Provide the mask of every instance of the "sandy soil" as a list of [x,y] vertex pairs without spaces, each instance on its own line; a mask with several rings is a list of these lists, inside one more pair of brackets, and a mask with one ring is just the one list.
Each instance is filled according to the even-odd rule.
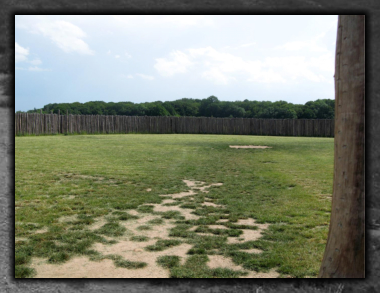
[[231,145],[228,147],[233,148],[243,148],[243,149],[247,148],[260,149],[271,148],[273,147],[263,146],[256,146],[252,145],[242,146],[233,146]]
[[[140,213],[135,210],[128,210],[129,215],[138,215],[139,219],[118,222],[127,229],[125,235],[118,237],[107,237],[108,240],[114,239],[118,243],[110,245],[95,243],[91,248],[105,255],[113,254],[121,256],[124,260],[143,262],[147,263],[146,268],[136,269],[117,268],[112,260],[106,259],[99,261],[91,261],[86,257],[75,257],[61,265],[47,264],[46,259],[32,258],[31,267],[36,269],[36,278],[169,278],[169,270],[157,265],[156,261],[158,257],[165,255],[174,255],[179,256],[182,264],[186,261],[187,253],[193,246],[186,243],[171,247],[162,251],[154,252],[146,250],[147,246],[155,244],[158,239],[176,239],[168,236],[170,229],[175,227],[174,220],[165,218],[163,223],[158,225],[152,225],[149,221],[162,218],[160,216],[149,213]],[[183,180],[190,189],[186,192],[161,196],[167,197],[159,204],[152,204],[155,212],[178,211],[187,219],[197,219],[201,217],[191,213],[192,209],[181,208],[177,206],[164,206],[164,204],[174,202],[174,199],[186,196],[192,199],[200,192],[208,193],[207,189],[213,186],[221,186],[222,182],[208,185],[199,181]],[[254,219],[240,219],[236,224],[258,226],[259,230],[243,229],[243,234],[238,237],[228,237],[228,243],[239,243],[260,238],[262,230],[267,229],[269,224],[257,224]],[[223,267],[235,270],[246,271],[240,266],[235,265],[231,259],[216,255],[210,255],[208,264],[209,268]],[[248,278],[271,278],[276,277],[280,275],[273,270],[267,273],[248,272]],[[88,229],[95,230],[107,223],[106,217],[99,217]],[[212,229],[229,229],[221,223],[229,222],[227,218],[218,221],[221,225],[207,225]],[[147,236],[148,241],[140,242],[132,241],[132,236]],[[59,222],[67,222],[75,220],[76,216],[59,218]],[[222,205],[217,205],[207,200],[203,205],[208,206],[225,207]],[[257,248],[248,250],[241,250],[250,253],[262,253]],[[151,230],[140,230],[138,226],[150,226]],[[197,233],[198,235],[215,236],[209,233]],[[196,226],[188,230],[193,231],[198,227]]]

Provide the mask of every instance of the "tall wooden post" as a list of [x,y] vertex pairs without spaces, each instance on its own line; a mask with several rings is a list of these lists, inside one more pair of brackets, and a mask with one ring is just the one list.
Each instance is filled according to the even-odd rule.
[[364,117],[365,73],[365,16],[361,15],[339,15],[335,65],[335,101],[334,176],[332,204],[330,225],[327,243],[319,275],[322,278],[365,278],[365,247],[364,243],[365,223],[364,172],[364,148],[365,144]]

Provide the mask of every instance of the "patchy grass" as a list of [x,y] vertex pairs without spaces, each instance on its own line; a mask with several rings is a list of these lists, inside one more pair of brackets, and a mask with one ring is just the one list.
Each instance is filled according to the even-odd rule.
[[134,236],[130,237],[131,242],[132,241],[139,242],[144,242],[149,240],[150,239],[146,236]]
[[171,255],[167,255],[165,256],[161,256],[157,258],[156,262],[161,266],[165,268],[170,268],[168,269],[179,266],[180,262],[180,258],[177,256]]
[[154,245],[148,246],[144,248],[148,251],[162,251],[168,248],[175,246],[180,245],[182,242],[178,240],[158,240]]
[[[179,265],[173,258],[161,260],[168,263],[172,277],[235,277],[244,274],[226,269],[209,269],[206,264],[208,255],[219,254],[229,258],[247,270],[267,271],[275,267],[281,274],[296,277],[316,277],[326,243],[330,215],[333,172],[333,138],[274,137],[225,135],[155,135],[130,134],[124,135],[28,136],[15,138],[15,237],[27,239],[15,243],[15,278],[33,277],[35,273],[28,265],[32,257],[42,257],[52,263],[60,264],[77,255],[86,255],[93,259],[100,258],[90,247],[96,243],[111,244],[117,241],[106,237],[125,237],[129,221],[136,220],[145,213],[155,214],[158,218],[141,225],[153,229],[167,219],[176,223],[169,235],[193,246],[184,265]],[[189,191],[183,179],[224,184],[210,187],[207,194],[201,192],[191,202],[191,197],[176,198],[176,202],[168,204],[192,210],[193,215],[201,216],[196,220],[186,220],[179,211],[153,212],[153,204],[162,203],[163,195]],[[259,240],[232,244],[227,242],[227,237],[240,238],[242,229],[257,229],[253,226],[237,225],[238,219],[254,218],[257,224],[270,224]],[[269,145],[272,149],[231,149],[228,145]],[[239,250],[252,248],[263,250],[262,254],[251,254]],[[102,218],[106,219],[103,225],[91,230],[97,219]],[[224,225],[227,229],[212,229],[207,225]],[[223,207],[204,205],[205,199]],[[141,236],[132,236],[133,241],[147,241]],[[129,266],[124,260],[119,259],[119,266]],[[139,215],[132,215],[131,209],[139,211]],[[214,236],[202,235],[201,231]],[[228,222],[217,223],[220,219]]]
[[238,271],[234,271],[229,269],[223,268],[210,269],[205,266],[208,260],[207,255],[195,255],[189,257],[186,262],[183,266],[175,266],[170,269],[172,279],[173,278],[236,278],[245,275],[246,273]]
[[97,233],[102,234],[108,236],[122,236],[126,230],[127,229],[119,224],[120,223],[110,222],[112,223],[107,223],[100,228],[94,231]]

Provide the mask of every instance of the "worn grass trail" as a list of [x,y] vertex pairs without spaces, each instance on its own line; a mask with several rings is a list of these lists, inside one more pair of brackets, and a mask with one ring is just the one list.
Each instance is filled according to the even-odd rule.
[[[221,255],[248,271],[265,272],[275,269],[281,276],[304,277],[317,275],[326,241],[330,214],[333,173],[333,138],[311,138],[211,135],[130,135],[90,135],[23,137],[15,137],[15,253],[16,277],[32,277],[35,273],[30,265],[33,258],[40,258],[52,264],[60,265],[78,256],[84,256],[94,261],[105,259],[112,260],[115,266],[131,270],[143,269],[145,263],[133,262],[118,255],[102,254],[92,248],[100,244],[111,247],[126,237],[132,242],[154,241],[145,234],[137,235],[128,234],[128,221],[135,221],[134,215],[128,212],[134,210],[142,215],[151,214],[157,217],[139,230],[152,229],[169,219],[174,227],[169,231],[173,240],[157,239],[155,244],[146,250],[168,249],[179,242],[192,245],[184,264],[175,257],[162,257],[156,262],[170,271],[171,277],[235,277],[240,275],[236,271],[223,269],[209,269],[207,262],[212,255]],[[207,195],[199,194],[191,200],[185,197],[166,204],[192,210],[201,220],[185,220],[176,212],[156,213],[151,206],[164,203],[162,195],[184,192],[190,190],[183,180],[203,181],[207,184],[224,183],[220,186],[210,187]],[[254,241],[228,242],[228,237],[238,238],[246,227],[236,224],[243,219],[255,219],[257,224],[269,224],[261,238]],[[228,145],[268,145],[272,149],[231,149]],[[229,232],[209,228],[222,219]],[[103,217],[104,225],[95,230],[89,228]],[[219,210],[211,206],[205,206],[205,200],[224,207]],[[247,253],[242,249],[258,249],[262,253]],[[210,233],[215,236],[202,236],[202,233]]]

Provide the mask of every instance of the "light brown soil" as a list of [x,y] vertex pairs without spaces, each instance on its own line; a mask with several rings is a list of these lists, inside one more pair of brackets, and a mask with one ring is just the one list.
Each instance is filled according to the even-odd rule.
[[[176,226],[173,220],[164,219],[163,224],[153,225],[148,222],[162,217],[148,213],[140,213],[135,210],[126,210],[129,214],[138,216],[140,218],[126,221],[120,221],[119,224],[124,226],[127,230],[124,236],[118,237],[105,237],[109,240],[115,239],[118,243],[111,245],[106,245],[96,242],[91,248],[105,255],[113,254],[121,256],[124,260],[143,262],[147,263],[147,267],[139,269],[116,268],[112,260],[107,259],[97,262],[91,261],[86,257],[75,257],[61,265],[48,264],[45,259],[33,258],[31,267],[36,269],[37,278],[169,278],[169,270],[157,265],[156,261],[159,256],[170,255],[179,256],[182,264],[186,261],[188,251],[193,246],[185,243],[157,252],[146,251],[145,247],[155,244],[158,239],[177,239],[169,236],[170,229]],[[207,189],[213,186],[221,186],[222,182],[208,185],[203,182],[198,181],[184,180],[190,191],[161,196],[167,197],[159,204],[152,204],[155,212],[178,211],[187,219],[197,219],[201,217],[190,213],[193,209],[180,208],[179,206],[164,206],[164,204],[175,202],[175,198],[187,196],[191,199],[200,192],[208,193]],[[240,219],[236,224],[259,226],[258,230],[243,229],[243,234],[239,237],[228,237],[228,243],[240,243],[246,241],[258,239],[261,235],[261,231],[267,228],[268,224],[257,224],[254,219]],[[243,268],[234,264],[231,259],[216,255],[210,255],[209,268],[224,267],[236,270],[244,270]],[[258,278],[271,277],[278,277],[278,273],[273,271],[269,273],[261,273],[249,272],[248,277]],[[95,230],[107,223],[106,217],[99,217],[88,229]],[[146,236],[149,240],[143,242],[131,241],[131,236]],[[68,222],[78,219],[74,216],[60,218],[59,222]],[[207,225],[212,229],[228,229],[224,225]],[[241,250],[250,253],[258,253],[262,251],[255,249]],[[224,207],[207,201],[202,204],[209,206]],[[150,226],[151,230],[139,230],[138,226]],[[205,236],[216,236],[210,233],[196,233]],[[223,223],[228,222],[228,218],[217,221]],[[188,231],[194,231],[198,226],[194,226]]]
[[[242,266],[234,264],[231,259],[218,255],[208,255],[209,261],[207,264],[210,268],[228,268],[232,270],[241,271],[247,272]],[[243,278],[277,278],[280,274],[275,271],[276,270],[271,270],[270,272],[266,273],[258,273],[250,271],[249,272],[248,270],[248,275],[240,277]]]
[[211,229],[229,229],[225,226],[221,225],[209,225],[207,226]]
[[48,232],[48,228],[44,227],[41,229],[37,230],[32,233],[36,234],[40,234]]
[[196,220],[200,218],[201,217],[190,213],[194,211],[193,209],[189,209],[181,208],[178,206],[163,206],[160,204],[152,204],[156,207],[154,207],[154,212],[161,212],[174,211],[178,211],[184,216],[186,220]]
[[274,269],[271,269],[268,273],[260,272],[254,272],[250,271],[247,276],[243,276],[240,278],[277,278],[281,275],[277,272],[276,271],[275,267]]
[[242,146],[234,146],[230,145],[229,147],[231,148],[235,148],[237,149],[241,148],[245,149],[246,148],[261,149],[271,148],[273,147],[263,146],[256,146],[252,145]]
[[253,219],[239,219],[236,224],[240,225],[255,226],[256,226],[260,229],[256,230],[246,229],[240,229],[244,232],[238,237],[229,237],[228,239],[228,243],[240,243],[246,241],[253,241],[258,239],[263,236],[262,235],[262,231],[268,228],[269,224],[257,224],[255,220]]
[[236,224],[241,225],[253,226],[257,226],[260,230],[267,229],[269,226],[269,224],[258,224],[254,219],[250,218],[251,219],[239,219]]
[[256,253],[254,254],[262,253],[262,250],[256,249],[252,248],[254,249],[241,249],[242,252],[251,253]]
[[201,204],[207,206],[219,207],[220,208],[224,206],[222,205],[218,205],[211,202],[205,202]]

